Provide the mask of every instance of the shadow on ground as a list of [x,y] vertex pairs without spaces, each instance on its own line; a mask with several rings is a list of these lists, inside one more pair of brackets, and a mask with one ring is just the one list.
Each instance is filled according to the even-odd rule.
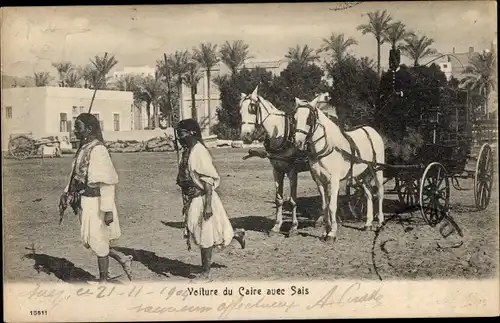
[[[147,250],[127,248],[123,247],[116,247],[115,249],[127,255],[131,255],[134,257],[134,261],[137,261],[141,263],[153,272],[159,275],[163,275],[170,274],[175,276],[179,276],[187,278],[192,278],[196,274],[201,272],[202,268],[200,266],[184,263],[184,262],[159,256],[155,253]],[[215,263],[213,263],[211,268],[225,268],[226,266]]]
[[[266,232],[270,230],[274,223],[274,220],[267,217],[255,216],[242,216],[244,217],[231,218],[230,221],[234,229],[244,229],[245,231],[249,231]],[[180,229],[184,228],[184,222],[164,221],[160,221],[165,225],[173,228]]]
[[96,277],[83,269],[76,266],[70,261],[64,258],[59,258],[44,254],[31,253],[23,256],[23,259],[30,259],[35,261],[33,267],[38,273],[43,272],[49,275],[53,274],[62,281],[70,283],[79,283],[91,281],[96,281]]
[[[298,229],[302,229],[316,226],[316,222],[322,214],[321,207],[321,197],[319,195],[315,196],[297,197],[297,216],[299,223]],[[275,221],[274,215],[270,216],[243,216],[230,219],[231,223],[235,229],[241,228],[247,231],[253,231],[265,233],[269,233],[273,226]],[[351,213],[349,209],[347,196],[339,196],[338,203],[338,210],[337,214],[342,220],[344,226],[354,228],[352,229],[361,230],[356,226],[350,226],[346,223],[356,223],[361,224],[367,219],[364,214],[359,218],[354,217]],[[417,210],[416,207],[406,207],[396,200],[385,199],[383,204],[384,214],[402,214]],[[283,207],[283,224],[281,228],[282,233],[288,232],[292,228],[291,215],[291,205],[287,200]],[[183,222],[165,221],[161,221],[164,225],[178,229],[183,229],[184,225]],[[377,221],[376,214],[379,206],[375,202],[374,209],[374,220]],[[269,200],[265,203],[271,203]]]

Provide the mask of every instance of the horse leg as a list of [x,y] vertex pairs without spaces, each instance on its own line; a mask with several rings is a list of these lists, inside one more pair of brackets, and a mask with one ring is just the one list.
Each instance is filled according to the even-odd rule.
[[325,222],[325,241],[336,240],[337,226],[337,221],[336,217],[338,196],[339,189],[340,183],[339,179],[332,176],[328,185],[327,194],[329,196],[328,207],[328,211],[326,215]]
[[312,170],[311,175],[318,188],[319,193],[321,198],[321,209],[322,213],[318,218],[315,223],[315,227],[318,228],[322,226],[323,222],[324,214],[327,207],[325,190],[323,185],[319,179]]
[[367,200],[367,209],[366,213],[367,219],[365,224],[364,229],[370,229],[372,228],[373,218],[373,201],[372,194],[368,186],[370,184],[365,182],[360,186],[362,186],[365,193],[365,196]]
[[277,170],[273,168],[273,174],[275,183],[276,191],[275,201],[276,205],[276,211],[275,224],[270,232],[274,233],[279,233],[283,222],[283,203],[284,205],[283,193],[284,179],[285,173]]
[[382,226],[384,222],[383,204],[384,196],[384,183],[383,172],[384,171],[380,170],[376,172],[375,182],[377,187],[378,210],[377,217],[379,226]]
[[289,236],[292,236],[296,234],[298,230],[297,208],[296,200],[297,198],[297,193],[298,175],[296,171],[295,170],[291,170],[288,174],[289,179],[290,183],[290,202],[292,209],[292,226],[289,233]]

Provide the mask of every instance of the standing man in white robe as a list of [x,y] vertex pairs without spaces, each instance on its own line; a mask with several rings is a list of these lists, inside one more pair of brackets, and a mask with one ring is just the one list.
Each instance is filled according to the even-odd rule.
[[93,114],[83,113],[77,117],[74,125],[75,137],[80,140],[80,145],[73,163],[73,169],[70,180],[61,197],[59,207],[63,212],[67,207],[68,202],[79,217],[81,228],[81,237],[83,245],[93,251],[97,256],[99,271],[99,280],[102,284],[108,280],[109,256],[118,261],[122,266],[130,281],[132,256],[127,256],[110,247],[110,243],[122,236],[115,201],[115,186],[118,182],[118,177],[108,151],[104,144],[99,122]]
[[233,239],[237,240],[243,249],[245,245],[245,231],[234,231],[221,200],[216,191],[220,183],[220,178],[212,160],[210,153],[203,142],[199,125],[195,119],[186,119],[179,122],[176,130],[179,141],[184,149],[177,179],[177,184],[182,188],[184,206],[183,210],[185,223],[185,237],[201,248],[202,273],[199,278],[209,278],[213,247],[224,247],[229,245]]

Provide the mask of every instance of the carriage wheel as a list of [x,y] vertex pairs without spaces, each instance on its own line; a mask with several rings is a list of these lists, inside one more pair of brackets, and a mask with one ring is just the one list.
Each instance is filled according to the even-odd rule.
[[14,158],[22,160],[27,158],[30,157],[33,152],[34,141],[24,136],[21,136],[14,138],[9,141],[8,148],[9,152]]
[[493,181],[493,155],[492,150],[489,144],[484,144],[481,148],[478,159],[476,165],[475,175],[474,182],[474,193],[476,206],[480,211],[486,209],[490,201]]
[[442,221],[443,218],[447,215],[449,208],[450,189],[449,185],[449,181],[446,170],[440,163],[434,162],[427,166],[422,176],[420,183],[420,195],[419,200],[421,213],[423,218],[430,226],[434,226]]
[[353,217],[357,219],[360,219],[366,215],[367,203],[363,187],[356,182],[348,182],[346,186],[346,194],[348,198],[348,203],[349,209]]
[[403,205],[411,207],[417,205],[419,197],[418,193],[419,187],[419,180],[409,177],[408,177],[403,180],[400,180],[400,184],[397,191],[398,196],[399,200]]

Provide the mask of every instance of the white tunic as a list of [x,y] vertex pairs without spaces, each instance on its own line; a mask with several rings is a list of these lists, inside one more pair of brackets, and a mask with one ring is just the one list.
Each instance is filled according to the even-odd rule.
[[188,171],[194,183],[202,190],[204,187],[202,182],[206,182],[213,186],[212,197],[212,217],[204,221],[203,216],[205,196],[195,197],[191,202],[188,212],[187,226],[193,242],[202,248],[206,248],[214,246],[226,246],[230,244],[234,235],[233,229],[221,200],[215,189],[217,189],[220,183],[220,178],[213,164],[212,158],[207,148],[198,142],[191,150],[188,162]]
[[[116,172],[107,150],[103,145],[98,145],[91,150],[88,171],[88,186],[93,187],[100,187],[100,197],[89,197],[81,196],[81,203],[82,211],[80,220],[81,226],[81,238],[84,245],[89,248],[98,256],[103,257],[109,255],[109,245],[111,240],[118,239],[121,235],[121,231],[115,201],[115,186],[118,182],[118,176]],[[113,221],[109,226],[105,224],[104,219],[105,212],[113,212]]]

